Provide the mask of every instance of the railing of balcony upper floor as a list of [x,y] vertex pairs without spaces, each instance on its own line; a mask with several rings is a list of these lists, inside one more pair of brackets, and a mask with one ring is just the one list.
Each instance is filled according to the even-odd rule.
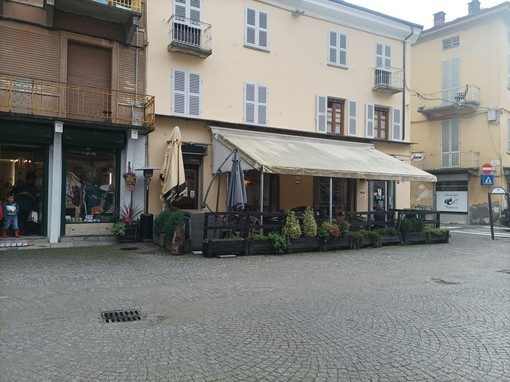
[[394,94],[403,91],[403,69],[385,66],[379,66],[374,69],[374,78],[373,91],[379,91]]
[[480,87],[473,85],[466,85],[462,86],[427,94],[418,94],[418,111],[424,114],[428,117],[441,116],[445,113],[452,116],[459,115],[459,116],[476,111],[480,103]]
[[153,129],[155,125],[155,101],[153,96],[96,88],[8,75],[0,74],[0,112],[6,112],[29,115],[33,117],[50,117],[91,122],[97,122],[142,127]]
[[209,56],[212,52],[211,48],[212,34],[212,26],[206,23],[176,15],[173,15],[169,21],[169,41],[168,50],[177,52],[186,53],[205,58]]
[[134,12],[141,13],[142,8],[141,5],[141,0],[92,0],[95,2],[119,8],[124,9],[130,10]]
[[435,170],[458,169],[477,169],[480,167],[479,160],[479,152],[469,151],[467,152],[452,152],[437,154],[423,154],[423,160],[410,162],[415,166],[424,170]]

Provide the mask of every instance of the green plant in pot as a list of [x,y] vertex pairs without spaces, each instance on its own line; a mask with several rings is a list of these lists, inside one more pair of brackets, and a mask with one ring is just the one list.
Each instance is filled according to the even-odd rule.
[[298,220],[296,216],[294,211],[290,211],[286,218],[285,224],[284,225],[282,229],[282,235],[291,239],[296,239],[300,237],[302,233],[302,231]]
[[112,231],[120,240],[125,241],[134,241],[136,237],[136,221],[139,217],[143,211],[139,206],[135,206],[130,202],[123,205],[118,212],[119,220],[112,226]]
[[340,228],[337,223],[326,221],[324,221],[318,229],[318,235],[326,242],[333,239],[340,237],[341,233]]
[[309,237],[307,238],[315,237],[317,236],[317,232],[318,230],[314,212],[309,206],[305,211],[303,215],[303,224],[302,233],[304,237]]

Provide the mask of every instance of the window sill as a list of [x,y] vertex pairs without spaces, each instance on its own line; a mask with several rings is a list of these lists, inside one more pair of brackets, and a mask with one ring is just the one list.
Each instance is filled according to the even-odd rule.
[[267,48],[255,45],[251,45],[246,43],[244,45],[245,48],[256,50],[267,53],[271,52],[269,48]]
[[328,66],[340,69],[348,70],[350,68],[346,65],[341,65],[330,63],[328,62],[327,64]]

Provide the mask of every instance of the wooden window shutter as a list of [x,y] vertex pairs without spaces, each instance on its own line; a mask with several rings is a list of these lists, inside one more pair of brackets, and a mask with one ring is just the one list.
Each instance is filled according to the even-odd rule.
[[397,108],[393,108],[392,113],[392,117],[393,135],[392,139],[396,141],[398,141],[402,140],[402,128],[401,113],[401,109]]
[[327,131],[327,98],[328,97],[324,96],[317,95],[316,100],[316,131],[322,133],[326,133]]
[[350,99],[348,102],[348,131],[349,135],[357,135],[357,105],[356,101],[351,101]]
[[373,138],[374,136],[374,104],[367,103],[366,106],[366,137],[369,138]]
[[173,98],[173,114],[176,115],[185,116],[186,112],[186,72],[178,70],[174,70],[172,80]]

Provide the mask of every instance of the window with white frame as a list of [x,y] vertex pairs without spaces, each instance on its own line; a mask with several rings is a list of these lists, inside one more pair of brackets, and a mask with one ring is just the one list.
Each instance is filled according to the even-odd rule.
[[343,67],[347,66],[347,35],[340,32],[334,31],[329,31],[328,56],[328,64]]
[[452,167],[460,167],[460,119],[453,119],[451,120],[445,120],[441,122],[442,134],[441,144],[442,152],[442,158],[441,165],[443,168]]
[[346,100],[318,95],[316,102],[316,132],[345,135],[357,135],[356,119],[357,115],[356,114],[357,110],[355,101]]
[[264,50],[269,50],[268,39],[268,13],[260,11],[250,8],[246,8],[245,17],[245,46],[252,47]]
[[244,122],[248,124],[263,125],[267,125],[267,104],[268,92],[267,87],[255,84],[245,83],[244,106],[245,113],[244,114]]
[[447,106],[451,106],[452,104],[457,102],[455,98],[458,94],[460,90],[460,58],[455,58],[451,60],[443,61],[441,65],[442,104],[442,105]]
[[[368,103],[366,106],[366,138],[373,138],[385,140],[401,140],[402,135],[401,118],[401,110],[397,108],[391,109],[391,121],[390,118],[390,109],[386,107],[381,107]],[[391,131],[389,130],[391,125]]]
[[376,43],[376,68],[386,69],[390,69],[391,67],[391,46],[380,43]]
[[199,25],[201,14],[201,0],[174,0],[174,16],[172,28],[172,37],[174,41],[195,46],[200,46],[201,32]]
[[201,78],[200,74],[188,72],[183,70],[174,69],[172,79],[172,115],[191,117],[200,117],[201,113]]

